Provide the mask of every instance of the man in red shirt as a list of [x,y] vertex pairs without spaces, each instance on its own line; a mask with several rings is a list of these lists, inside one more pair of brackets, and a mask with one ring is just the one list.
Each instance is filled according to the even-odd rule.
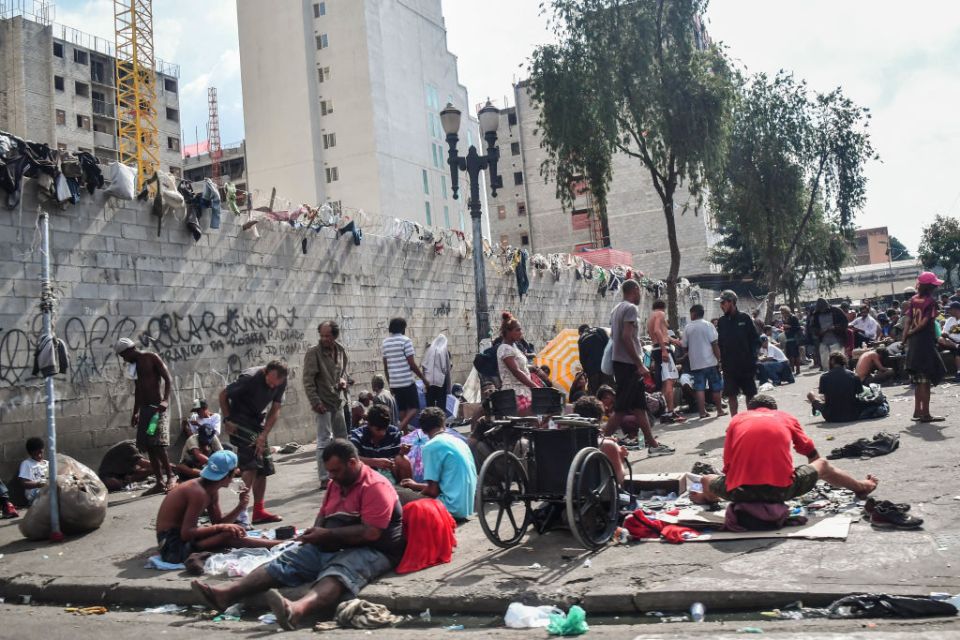
[[[862,482],[837,469],[825,459],[820,457],[813,442],[805,433],[799,422],[790,414],[777,410],[776,400],[767,395],[757,395],[748,404],[749,411],[735,416],[727,428],[724,450],[724,475],[706,475],[702,477],[703,493],[692,493],[691,497],[695,502],[706,503],[720,501],[781,503],[806,493],[814,488],[819,478],[834,486],[849,489],[861,500],[876,489],[879,480],[870,474]],[[794,468],[791,448],[808,457],[809,463]]]
[[[388,480],[360,461],[355,446],[348,441],[337,438],[323,450],[322,459],[331,480],[315,524],[296,538],[302,545],[287,551],[271,562],[258,568],[237,582],[215,587],[196,580],[192,582],[193,591],[209,606],[219,611],[249,595],[266,591],[267,600],[281,627],[292,631],[301,620],[315,612],[333,608],[345,594],[355,597],[366,584],[393,568],[400,562],[406,546],[402,524],[402,512],[396,492]],[[275,588],[297,586],[311,582],[312,587],[303,598],[293,601],[285,599]]]

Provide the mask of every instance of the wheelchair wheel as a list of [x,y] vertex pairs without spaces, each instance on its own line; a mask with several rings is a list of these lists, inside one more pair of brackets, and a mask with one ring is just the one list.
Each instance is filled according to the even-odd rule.
[[592,447],[587,447],[578,452],[571,465],[568,475],[566,489],[566,504],[567,522],[576,539],[587,549],[596,549],[609,542],[618,524],[618,489],[613,467],[602,451]]
[[529,489],[527,474],[520,461],[513,453],[501,450],[492,454],[485,461],[478,476],[476,506],[481,527],[489,540],[499,547],[508,548],[515,546],[525,535],[531,520],[530,500],[527,496]]

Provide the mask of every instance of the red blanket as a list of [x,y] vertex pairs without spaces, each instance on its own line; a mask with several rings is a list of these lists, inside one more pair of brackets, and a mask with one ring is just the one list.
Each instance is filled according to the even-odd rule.
[[395,570],[397,574],[406,574],[439,564],[450,562],[456,542],[455,533],[456,523],[441,502],[435,499],[421,499],[409,503],[403,507],[403,528],[407,544],[405,552],[400,563]]

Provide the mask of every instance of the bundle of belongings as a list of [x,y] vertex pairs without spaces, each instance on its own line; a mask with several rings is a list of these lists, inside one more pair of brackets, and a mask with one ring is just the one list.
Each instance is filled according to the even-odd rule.
[[53,150],[47,144],[26,141],[13,135],[0,131],[0,189],[6,193],[5,203],[8,209],[13,210],[20,204],[24,178],[37,179],[40,198],[60,203],[70,202],[76,204],[79,200],[81,188],[86,188],[91,195],[98,188],[103,188],[104,182],[98,158],[87,152],[70,153],[64,150]]
[[892,434],[885,432],[878,432],[872,439],[860,438],[854,442],[835,449],[826,457],[829,459],[854,458],[870,458],[889,454],[898,449],[900,441],[900,434]]

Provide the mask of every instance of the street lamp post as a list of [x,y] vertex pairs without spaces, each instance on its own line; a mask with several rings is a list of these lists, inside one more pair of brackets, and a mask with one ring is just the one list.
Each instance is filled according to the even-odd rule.
[[496,198],[498,188],[502,188],[502,178],[497,172],[497,165],[499,158],[499,150],[496,145],[499,122],[499,110],[488,101],[478,114],[481,131],[487,143],[487,152],[484,156],[479,155],[475,146],[471,145],[465,157],[459,156],[457,148],[461,118],[461,112],[450,103],[439,113],[449,147],[448,159],[451,175],[453,198],[458,200],[458,171],[466,171],[469,178],[470,191],[468,203],[473,229],[473,260],[474,264],[476,319],[478,344],[484,339],[490,337],[490,326],[485,277],[479,179],[481,172],[490,169],[491,193]]

